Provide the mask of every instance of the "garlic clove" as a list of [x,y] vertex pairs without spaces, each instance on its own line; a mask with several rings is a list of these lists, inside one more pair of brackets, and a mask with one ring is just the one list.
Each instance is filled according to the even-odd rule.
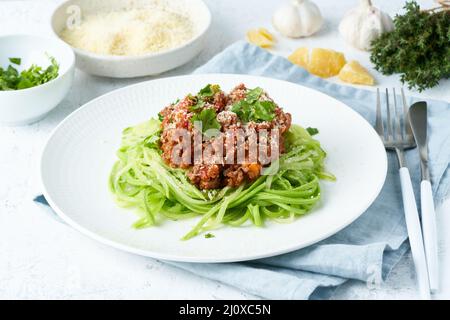
[[323,18],[317,5],[310,1],[306,0],[292,0],[290,4],[283,5],[278,9],[275,12],[272,19],[272,23],[275,29],[283,35],[288,37],[295,38],[310,36],[319,30],[323,23]]
[[340,22],[339,27],[339,32],[346,41],[354,47],[363,50],[370,50],[371,42],[385,32],[393,30],[394,26],[392,20],[389,15],[373,6],[370,0],[361,0],[359,6],[349,11]]

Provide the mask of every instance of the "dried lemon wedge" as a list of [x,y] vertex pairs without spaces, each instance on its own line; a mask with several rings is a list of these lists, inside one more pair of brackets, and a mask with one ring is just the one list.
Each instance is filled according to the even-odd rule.
[[346,60],[343,53],[328,49],[319,48],[315,48],[311,51],[307,70],[313,74],[325,78],[331,77],[337,75],[345,64]]
[[359,62],[353,60],[346,63],[339,73],[338,77],[343,81],[354,84],[374,85],[374,79],[369,73]]
[[263,48],[269,48],[273,46],[275,41],[274,37],[267,29],[263,28],[258,28],[260,29],[255,29],[247,31],[247,39],[250,43],[254,44]]
[[309,56],[309,49],[305,47],[301,47],[297,49],[288,57],[289,61],[293,63],[306,69],[308,68]]

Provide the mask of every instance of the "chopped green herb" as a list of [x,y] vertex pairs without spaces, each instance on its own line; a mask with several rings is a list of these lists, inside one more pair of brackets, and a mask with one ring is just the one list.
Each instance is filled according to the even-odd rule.
[[242,100],[237,102],[232,106],[231,111],[237,114],[237,115],[244,123],[250,121],[251,111],[251,106],[246,100]]
[[200,99],[197,103],[189,108],[189,111],[194,112],[201,110],[205,105],[205,102],[201,100]]
[[21,64],[21,58],[9,58],[9,61],[14,64],[19,65]]
[[270,101],[262,101],[258,100],[264,90],[258,87],[249,91],[245,100],[237,101],[232,107],[231,111],[237,114],[240,119],[244,122],[254,121],[258,122],[265,121],[272,121],[275,117],[275,110],[276,106],[274,102]]
[[306,129],[306,130],[310,136],[313,136],[319,133],[319,130],[317,128],[313,128],[309,127],[307,128]]
[[164,120],[164,116],[161,115],[161,113],[158,113],[158,117],[159,121],[163,122],[162,121]]
[[218,85],[213,85],[209,84],[199,91],[198,96],[201,97],[210,97],[214,96],[214,94],[220,91],[220,86]]
[[221,125],[220,124],[217,120],[216,117],[217,115],[215,110],[211,108],[207,108],[209,109],[203,109],[200,113],[196,114],[191,118],[191,123],[200,122],[202,123],[202,132],[205,132],[210,129],[220,129]]
[[264,121],[271,121],[274,119],[275,115],[274,110],[275,112],[275,105],[273,102],[269,101],[257,101],[254,106],[253,115],[253,119],[257,121],[261,120]]
[[214,96],[216,93],[220,91],[220,86],[218,85],[213,85],[209,84],[206,86],[198,92],[197,96],[194,96],[190,95],[190,98],[196,103],[188,109],[190,110],[188,111],[195,112],[202,110],[205,106],[207,102],[211,100],[210,98]]
[[209,238],[213,238],[216,236],[214,234],[208,233],[203,236],[208,239]]
[[[50,57],[51,65],[45,69],[41,67],[34,65],[20,73],[13,66],[9,65],[6,70],[0,67],[0,91],[13,90],[17,90],[29,88],[41,85],[50,81],[54,79],[58,76],[59,70],[59,65],[53,57]],[[11,63],[21,62],[19,58],[10,58]]]
[[251,104],[257,101],[263,92],[263,89],[259,87],[256,87],[248,92],[246,96],[246,101]]

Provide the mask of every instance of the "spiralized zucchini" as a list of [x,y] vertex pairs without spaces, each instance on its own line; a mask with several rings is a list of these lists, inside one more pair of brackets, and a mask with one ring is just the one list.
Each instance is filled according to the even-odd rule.
[[195,227],[182,237],[184,241],[201,233],[224,225],[237,227],[250,222],[256,226],[263,226],[266,219],[282,223],[292,222],[297,217],[306,214],[314,207],[321,197],[319,179],[335,180],[334,176],[324,171],[325,152],[321,147],[319,142],[311,137],[306,130],[299,126],[293,125],[285,138],[287,152],[278,159],[279,169],[270,175],[262,175],[255,182],[235,188],[226,187],[216,190],[199,190],[188,181],[185,170],[172,168],[166,165],[161,157],[158,145],[160,130],[160,121],[152,119],[137,126],[125,129],[123,133],[122,144],[117,153],[119,159],[115,164],[110,175],[109,185],[119,207],[136,208],[140,218],[134,225],[135,228],[143,228],[157,225],[161,219],[179,220],[200,216],[201,218]]

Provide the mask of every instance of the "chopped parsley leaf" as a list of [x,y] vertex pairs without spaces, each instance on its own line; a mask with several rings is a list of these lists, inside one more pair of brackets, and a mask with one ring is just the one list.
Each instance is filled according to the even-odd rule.
[[21,58],[9,58],[9,61],[14,64],[19,65],[21,64]]
[[263,89],[259,87],[256,87],[248,92],[246,96],[246,101],[251,104],[256,102],[259,98],[263,92]]
[[213,85],[209,84],[199,91],[198,96],[202,98],[203,97],[210,97],[214,96],[214,94],[220,91],[220,86],[218,85]]
[[257,87],[257,88],[250,90],[247,94],[246,99],[236,102],[232,107],[231,111],[237,114],[240,119],[245,123],[251,121],[259,122],[264,121],[272,121],[275,117],[275,110],[276,106],[274,102],[270,101],[262,101],[258,100],[260,97],[263,91],[261,88]]
[[[59,69],[59,65],[53,57],[50,57],[51,65],[45,69],[37,65],[33,65],[29,68],[19,73],[11,64],[6,69],[6,70],[0,67],[0,91],[5,90],[17,90],[29,88],[41,85],[50,81],[58,77]],[[10,58],[10,61],[15,64],[19,63],[21,62],[19,58]]]
[[209,109],[204,109],[199,113],[195,114],[191,119],[191,123],[200,122],[202,123],[202,131],[203,133],[210,129],[220,129],[221,127],[220,123],[216,120],[217,115],[215,110],[211,108],[207,108]]
[[319,130],[317,128],[313,128],[310,127],[306,128],[306,130],[307,131],[309,135],[313,136],[319,133]]
[[274,114],[275,109],[275,105],[273,102],[269,101],[257,101],[254,106],[253,115],[253,119],[257,120],[268,121],[272,121],[275,117],[275,112]]
[[231,111],[237,114],[237,115],[244,123],[250,121],[251,111],[251,105],[245,100],[240,100],[233,105]]
[[201,100],[199,100],[196,104],[190,107],[189,106],[189,111],[193,112],[201,110],[205,105],[205,102]]
[[214,234],[208,233],[203,236],[208,239],[209,238],[213,238],[216,236]]

